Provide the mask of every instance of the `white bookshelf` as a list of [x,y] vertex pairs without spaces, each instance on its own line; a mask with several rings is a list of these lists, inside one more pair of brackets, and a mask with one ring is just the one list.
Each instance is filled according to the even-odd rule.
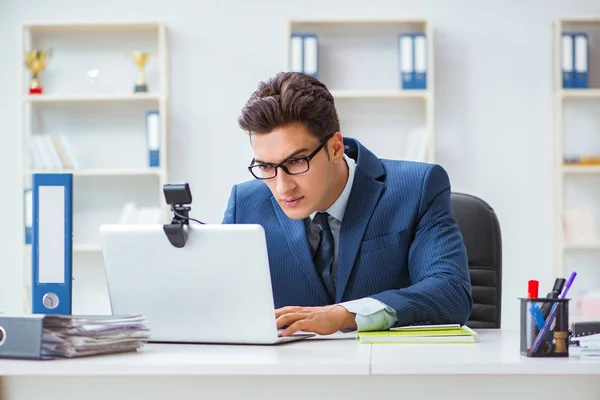
[[[335,100],[343,136],[356,138],[380,157],[395,159],[416,159],[420,161],[435,162],[434,108],[435,78],[433,45],[434,41],[432,25],[425,19],[324,18],[297,18],[288,20],[285,40],[287,69],[291,70],[291,35],[295,33],[307,33],[316,34],[318,39],[318,78],[329,88]],[[401,88],[398,38],[401,33],[425,33],[427,40],[427,86],[426,90]],[[424,154],[408,153],[408,148],[421,148],[425,148]]]
[[[600,290],[600,231],[600,164],[576,163],[565,163],[565,159],[580,156],[600,156],[600,64],[600,18],[580,17],[559,19],[553,23],[552,45],[553,49],[552,70],[553,105],[553,131],[554,141],[553,161],[554,213],[553,217],[554,235],[554,276],[567,278],[572,271],[577,272],[577,277],[568,296],[571,300],[570,318],[572,322],[591,318],[579,314],[579,301],[588,292]],[[562,75],[562,49],[561,36],[563,32],[586,32],[589,36],[589,88],[563,88]],[[578,224],[565,222],[565,215],[574,215],[580,215]]]
[[[100,224],[119,223],[125,204],[132,203],[139,207],[154,207],[161,210],[161,222],[168,218],[162,187],[168,180],[168,122],[169,84],[167,28],[162,24],[152,22],[124,23],[26,24],[22,26],[22,51],[34,49],[51,50],[48,66],[40,75],[43,94],[29,94],[30,72],[21,60],[21,157],[20,174],[24,190],[31,187],[32,173],[73,173],[73,252],[74,286],[73,313],[109,313],[99,232]],[[62,164],[41,168],[32,162],[29,145],[43,135],[52,135],[68,142],[75,152],[69,155],[67,164],[61,157]],[[146,112],[157,109],[160,116],[160,159],[158,167],[149,167],[146,128]],[[25,243],[25,233],[22,225],[23,251],[23,283],[20,288],[25,312],[30,312],[31,246]],[[146,51],[150,54],[145,70],[148,92],[134,93],[134,86],[139,72],[132,58],[133,51]],[[88,73],[91,69],[98,72],[95,82],[90,81]]]

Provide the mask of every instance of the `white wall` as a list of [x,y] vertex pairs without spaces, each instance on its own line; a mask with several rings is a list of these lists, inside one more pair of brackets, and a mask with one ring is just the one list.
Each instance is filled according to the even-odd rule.
[[0,136],[1,227],[0,234],[0,307],[8,311],[17,304],[10,297],[10,286],[21,280],[16,270],[21,240],[12,230],[21,223],[19,180],[16,153],[19,127],[18,74],[22,57],[19,46],[19,25],[23,22],[146,20],[162,20],[169,26],[171,34],[171,118],[170,133],[171,181],[189,181],[194,193],[193,215],[210,222],[220,222],[231,184],[250,178],[245,168],[251,155],[247,137],[237,128],[236,119],[243,104],[258,82],[285,67],[284,59],[286,18],[332,16],[416,17],[429,19],[435,28],[437,159],[449,171],[454,189],[481,196],[496,209],[502,226],[504,259],[504,326],[511,327],[518,325],[517,297],[525,295],[526,280],[539,278],[544,292],[552,284],[551,183],[551,21],[560,16],[600,14],[600,3],[596,0],[538,0],[520,1],[438,0],[420,1],[384,0],[365,2],[356,0],[250,1],[210,1],[160,0],[116,1],[2,0],[0,4]]

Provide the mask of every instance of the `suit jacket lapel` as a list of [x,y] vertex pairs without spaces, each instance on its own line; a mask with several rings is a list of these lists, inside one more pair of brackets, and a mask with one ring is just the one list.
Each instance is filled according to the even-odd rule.
[[383,183],[375,180],[360,169],[358,167],[355,172],[355,176],[352,189],[344,215],[340,230],[336,295],[336,302],[341,301],[357,255],[364,234],[372,213],[381,195],[384,185]]
[[277,202],[275,198],[272,198],[273,207],[292,254],[294,255],[306,277],[323,299],[324,302],[329,302],[327,293],[316,271],[312,258],[308,241],[307,230],[303,220],[294,220],[288,217]]

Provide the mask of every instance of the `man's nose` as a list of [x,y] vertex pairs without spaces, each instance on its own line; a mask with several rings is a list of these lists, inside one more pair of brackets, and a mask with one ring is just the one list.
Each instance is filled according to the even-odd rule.
[[281,194],[291,192],[295,187],[295,183],[292,177],[284,171],[280,169],[277,173],[276,180],[276,188],[277,192]]

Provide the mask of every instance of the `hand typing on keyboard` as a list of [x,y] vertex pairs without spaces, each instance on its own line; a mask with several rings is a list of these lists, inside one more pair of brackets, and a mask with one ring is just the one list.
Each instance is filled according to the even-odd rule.
[[338,305],[331,305],[322,307],[306,307],[290,306],[277,309],[275,311],[278,329],[288,326],[280,333],[280,336],[288,336],[298,331],[311,332],[323,335],[333,334],[338,331],[348,329],[356,329],[355,314],[348,311],[343,307]]

